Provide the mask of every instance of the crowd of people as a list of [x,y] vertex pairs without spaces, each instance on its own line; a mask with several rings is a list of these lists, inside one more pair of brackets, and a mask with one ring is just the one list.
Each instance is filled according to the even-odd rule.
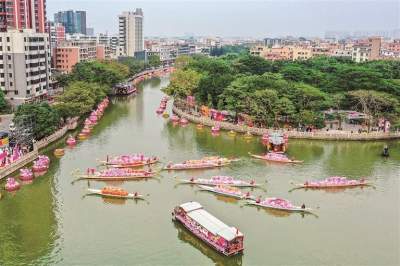
[[8,146],[0,148],[0,168],[5,167],[20,159],[21,157],[29,152],[29,148],[24,146],[22,147],[21,148],[18,144],[13,147],[9,146]]

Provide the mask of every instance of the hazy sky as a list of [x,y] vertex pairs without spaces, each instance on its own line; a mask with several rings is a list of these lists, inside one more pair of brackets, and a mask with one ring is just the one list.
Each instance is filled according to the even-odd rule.
[[88,27],[94,27],[96,32],[105,32],[114,33],[118,32],[117,15],[123,11],[134,10],[137,6],[143,9],[145,17],[145,36],[179,36],[189,33],[196,35],[241,36],[259,37],[292,35],[297,36],[322,36],[326,30],[345,30],[349,31],[366,30],[392,30],[400,27],[400,1],[377,0],[373,1],[357,0],[261,0],[240,1],[222,0],[207,1],[195,0],[177,0],[173,1],[151,0],[144,1],[124,0],[47,0],[48,19],[53,20],[53,15],[56,11],[70,9],[87,11],[87,21]]

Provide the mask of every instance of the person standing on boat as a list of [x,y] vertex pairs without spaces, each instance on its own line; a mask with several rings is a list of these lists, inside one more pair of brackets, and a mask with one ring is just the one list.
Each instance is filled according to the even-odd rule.
[[306,208],[305,204],[303,203],[301,207],[303,210]]

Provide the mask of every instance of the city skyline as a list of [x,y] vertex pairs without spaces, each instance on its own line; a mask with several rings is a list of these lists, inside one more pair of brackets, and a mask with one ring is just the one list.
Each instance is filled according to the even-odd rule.
[[190,1],[171,1],[167,2],[153,1],[142,1],[120,0],[113,1],[95,0],[48,0],[47,13],[49,18],[59,10],[87,10],[87,27],[94,27],[96,33],[105,32],[112,34],[118,34],[118,15],[123,11],[130,11],[141,7],[146,14],[145,25],[145,36],[181,36],[185,35],[208,36],[220,36],[224,37],[233,36],[244,37],[289,36],[322,37],[326,31],[389,31],[400,28],[400,3],[393,1],[374,2],[357,0],[347,1],[314,1],[310,0],[292,1],[257,1],[245,2],[221,0],[214,3],[209,1],[202,2],[194,0]]

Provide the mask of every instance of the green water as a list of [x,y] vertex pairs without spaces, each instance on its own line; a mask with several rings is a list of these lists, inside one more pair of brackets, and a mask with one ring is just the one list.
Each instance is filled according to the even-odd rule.
[[[257,138],[247,142],[240,136],[233,138],[225,134],[215,137],[211,136],[209,128],[200,131],[191,125],[185,128],[174,126],[154,114],[162,96],[159,89],[169,81],[154,79],[143,84],[143,89],[138,96],[113,102],[90,139],[80,143],[73,149],[66,149],[66,155],[60,159],[52,158],[52,165],[48,174],[35,180],[33,184],[24,186],[15,194],[6,193],[0,203],[0,265],[213,265],[399,265],[400,233],[399,208],[400,142],[389,142],[391,157],[385,160],[379,156],[385,142],[351,142],[289,141],[289,155],[306,162],[301,165],[283,165],[266,163],[250,159],[246,153],[261,153],[264,149]],[[125,201],[105,199],[93,196],[83,197],[88,184],[85,180],[71,184],[73,170],[95,166],[98,159],[111,155],[140,152],[161,157],[164,162],[178,161],[210,155],[236,156],[242,160],[229,167],[217,170],[164,173],[159,180],[121,182],[116,184],[129,190],[149,194],[148,201]],[[245,178],[250,177],[265,185],[266,192],[257,188],[251,192],[255,195],[276,196],[283,197],[315,209],[316,216],[275,212],[244,206],[240,202],[199,191],[194,186],[178,185],[173,177],[203,176],[208,177],[216,174],[224,174]],[[245,235],[245,250],[243,255],[232,258],[226,258],[216,253],[194,237],[181,226],[171,221],[171,211],[175,205],[191,200],[198,201],[210,212],[226,223],[238,227]],[[308,179],[321,179],[333,175],[342,175],[354,178],[365,176],[374,181],[376,188],[358,188],[335,191],[289,191],[292,181],[302,182]],[[106,184],[100,182],[91,182],[90,187],[101,187]]]

